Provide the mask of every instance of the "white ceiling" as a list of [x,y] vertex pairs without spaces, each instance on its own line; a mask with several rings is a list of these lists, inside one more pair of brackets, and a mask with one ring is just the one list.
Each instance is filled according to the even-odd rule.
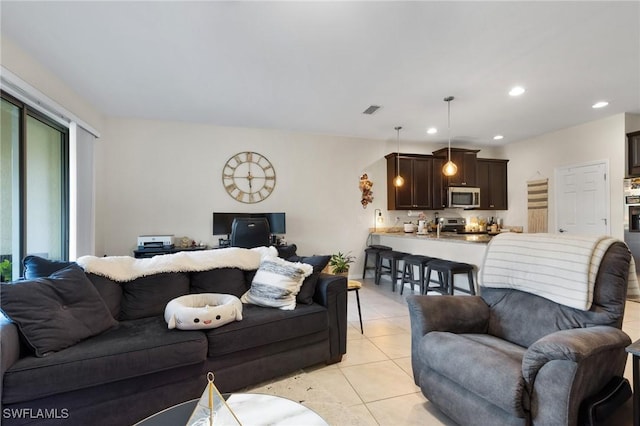
[[[1,0],[1,33],[25,50],[105,114],[113,116],[209,123],[218,125],[277,129],[388,140],[396,140],[395,126],[402,125],[401,140],[440,142],[447,139],[445,95],[456,96],[451,105],[453,139],[479,145],[493,145],[493,135],[504,134],[503,144],[623,112],[640,113],[640,2],[273,2],[17,2]],[[526,94],[515,99],[506,94],[516,84],[526,87]],[[371,117],[361,113],[372,103],[383,107]],[[611,104],[596,111],[590,106],[601,99]],[[429,126],[438,126],[439,134],[426,135]]]

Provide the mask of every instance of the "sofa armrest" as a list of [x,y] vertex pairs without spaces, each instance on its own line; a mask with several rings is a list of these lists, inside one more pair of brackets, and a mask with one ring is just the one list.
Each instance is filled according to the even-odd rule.
[[19,359],[21,346],[17,326],[0,313],[0,406],[1,408],[2,394],[2,387],[5,372]]
[[411,295],[407,297],[412,333],[420,337],[432,331],[442,331],[456,333],[484,333],[488,330],[489,314],[489,308],[480,296],[435,296]]
[[314,296],[314,302],[326,307],[328,311],[328,315],[330,338],[330,354],[329,363],[339,362],[346,351],[347,313],[347,279],[343,276],[321,273],[318,280]]
[[622,349],[631,344],[631,340],[627,334],[616,328],[608,326],[595,326],[591,327],[563,330],[558,331],[545,336],[533,343],[524,354],[522,366],[523,376],[528,383],[532,384],[541,368],[549,362],[558,360],[579,363],[601,354]]

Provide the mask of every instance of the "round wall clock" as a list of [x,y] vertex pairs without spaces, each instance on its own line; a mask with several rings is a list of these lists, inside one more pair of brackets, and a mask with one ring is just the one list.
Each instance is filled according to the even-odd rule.
[[228,194],[239,202],[248,203],[257,203],[267,198],[272,192],[275,186],[276,180],[275,170],[267,158],[260,154],[255,152],[246,151],[238,153],[231,157],[225,164],[223,168],[222,178],[223,184]]

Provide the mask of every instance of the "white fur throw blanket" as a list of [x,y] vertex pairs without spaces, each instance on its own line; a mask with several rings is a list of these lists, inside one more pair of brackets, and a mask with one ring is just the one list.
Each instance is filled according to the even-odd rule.
[[[505,233],[493,238],[487,249],[484,262],[479,274],[480,286],[494,288],[511,288],[531,293],[570,307],[582,310],[589,310],[592,304],[595,281],[601,260],[609,247],[618,240],[604,236],[572,236],[552,234],[515,234]],[[628,295],[638,294],[638,285],[634,262],[632,257],[629,273]]]
[[106,257],[84,256],[77,259],[77,263],[87,272],[106,277],[116,282],[128,282],[140,277],[167,272],[194,272],[227,267],[248,270],[258,269],[261,261],[265,256],[278,256],[276,247],[259,247],[251,249],[232,247],[222,249],[195,251],[183,251],[172,254],[160,255],[149,258],[138,259],[128,256],[112,256]]

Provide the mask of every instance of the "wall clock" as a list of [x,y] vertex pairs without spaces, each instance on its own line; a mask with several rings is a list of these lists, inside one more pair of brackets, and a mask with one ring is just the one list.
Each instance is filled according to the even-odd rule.
[[275,186],[276,180],[276,175],[274,167],[267,158],[257,152],[246,151],[235,154],[225,164],[223,168],[222,180],[225,188],[229,195],[240,202],[247,203],[257,203],[267,198],[272,192]]

